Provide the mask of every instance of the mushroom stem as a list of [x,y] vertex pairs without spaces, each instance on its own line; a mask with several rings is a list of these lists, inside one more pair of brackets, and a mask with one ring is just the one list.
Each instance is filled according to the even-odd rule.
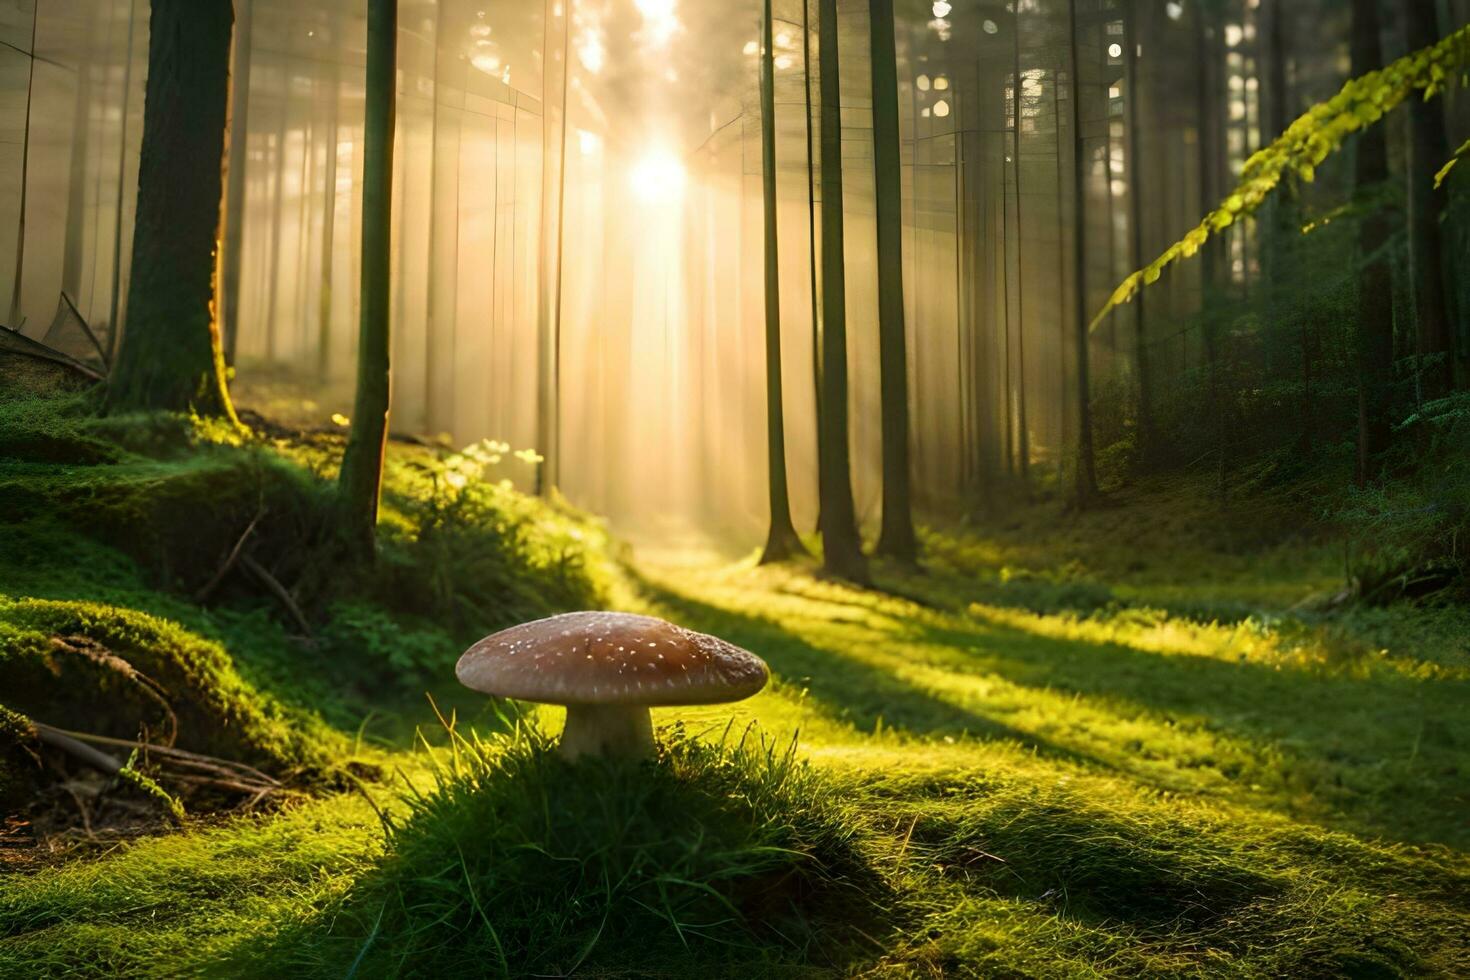
[[650,712],[647,706],[610,704],[573,704],[567,706],[566,720],[559,750],[565,758],[575,759],[585,755],[638,759],[652,758],[655,753]]

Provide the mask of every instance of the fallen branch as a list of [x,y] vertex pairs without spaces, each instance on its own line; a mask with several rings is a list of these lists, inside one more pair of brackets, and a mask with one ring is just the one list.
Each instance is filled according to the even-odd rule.
[[195,600],[198,604],[205,602],[218,586],[240,560],[243,547],[254,532],[265,511],[261,508],[248,524],[229,552],[225,561],[206,584],[196,592]]
[[32,722],[38,733],[49,732],[76,741],[139,750],[184,764],[205,765],[233,771],[241,775],[247,776],[274,787],[281,787],[279,781],[247,764],[241,762],[202,755],[173,747],[61,729],[39,722]]
[[168,725],[167,745],[172,745],[177,736],[178,719],[167,698],[167,691],[155,681],[136,669],[131,663],[89,637],[76,635],[50,637],[53,647],[64,652],[79,656],[102,668],[116,673],[137,687],[151,700],[161,708]]
[[312,636],[312,631],[310,625],[299,606],[289,592],[269,571],[250,555],[243,555],[240,559],[241,564],[261,581],[266,587],[286,608],[305,635]]
[[103,752],[66,733],[36,722],[35,727],[38,740],[44,744],[60,750],[88,766],[108,776],[116,776],[122,768],[122,763]]

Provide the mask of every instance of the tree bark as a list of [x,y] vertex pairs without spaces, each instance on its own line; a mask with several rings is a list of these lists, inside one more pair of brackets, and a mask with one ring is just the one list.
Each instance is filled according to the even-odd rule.
[[113,409],[191,410],[236,421],[227,390],[216,308],[216,245],[222,217],[223,166],[229,91],[228,69],[233,17],[231,0],[152,0],[147,83],[127,319],[107,399]]
[[[1361,217],[1359,228],[1359,254],[1365,264],[1360,272],[1356,343],[1359,388],[1358,395],[1359,421],[1357,479],[1360,485],[1368,481],[1374,459],[1389,447],[1391,438],[1391,391],[1394,342],[1391,269],[1384,251],[1390,232],[1388,220],[1379,208]],[[1354,78],[1383,67],[1378,0],[1353,0],[1351,71]],[[1386,140],[1382,126],[1372,126],[1363,131],[1357,146],[1355,186],[1358,193],[1381,186],[1389,177]]]
[[241,270],[243,258],[243,231],[246,196],[246,175],[253,0],[238,0],[238,13],[232,57],[227,189],[224,220],[225,232],[221,289],[223,314],[222,323],[226,364],[234,365],[238,347]]
[[869,0],[877,246],[883,491],[882,525],[875,551],[888,557],[911,562],[917,559],[918,547],[912,519],[909,452],[909,405],[902,263],[902,197],[896,44],[892,0]]
[[806,552],[791,520],[785,447],[779,282],[779,270],[772,7],[772,0],[764,0],[762,23],[760,78],[764,236],[765,359],[767,390],[768,493],[770,516],[768,537],[761,558],[762,564],[785,560]]
[[[1137,5],[1127,4],[1124,9],[1125,79],[1127,142],[1127,169],[1129,202],[1130,268],[1139,270],[1146,261],[1143,228],[1142,134],[1140,128],[1140,88],[1138,65],[1139,31]],[[1134,299],[1134,352],[1136,379],[1135,406],[1138,457],[1146,463],[1154,454],[1153,398],[1148,347],[1145,297],[1141,292]]]
[[1016,452],[1022,486],[1029,489],[1030,439],[1026,391],[1025,318],[1025,257],[1022,245],[1023,228],[1022,169],[1021,165],[1024,82],[1021,57],[1021,17],[1018,9],[1013,16],[1013,96],[1011,125],[1013,137],[1013,178],[1016,196],[1017,258],[1017,360],[1016,383],[1017,400],[1016,421]]
[[[821,317],[818,272],[817,240],[815,155],[811,122],[812,96],[810,0],[802,0],[803,64],[805,96],[805,120],[808,220],[808,259],[810,278],[812,362],[816,439],[819,461],[822,436],[821,361]],[[815,528],[821,532],[820,500]]]
[[848,382],[845,305],[844,231],[837,0],[819,0],[818,36],[821,79],[821,138],[822,324],[821,444],[819,451],[819,492],[825,569],[836,575],[862,583],[869,577],[857,527],[850,472]]
[[[1420,360],[1420,380],[1423,397],[1430,399],[1446,396],[1454,385],[1455,338],[1448,306],[1440,222],[1446,206],[1446,190],[1434,188],[1435,174],[1451,154],[1442,105],[1415,98],[1409,100],[1410,130],[1409,165],[1409,247],[1412,284],[1417,321],[1417,350]],[[1441,39],[1435,0],[1402,0],[1405,34],[1410,50],[1419,50],[1437,43]]]
[[344,536],[349,545],[368,555],[372,553],[386,446],[391,387],[390,330],[391,215],[394,135],[396,106],[397,0],[369,0],[365,102],[360,324],[357,379],[352,425],[339,477]]
[[1078,435],[1073,504],[1082,510],[1095,502],[1098,495],[1096,479],[1090,396],[1089,348],[1090,344],[1086,280],[1086,202],[1085,183],[1087,164],[1081,103],[1082,89],[1079,72],[1077,0],[1069,0],[1070,72],[1074,153],[1073,196],[1074,268],[1076,387]]

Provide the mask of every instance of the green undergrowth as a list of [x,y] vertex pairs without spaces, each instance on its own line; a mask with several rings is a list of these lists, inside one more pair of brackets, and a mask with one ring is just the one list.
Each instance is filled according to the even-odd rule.
[[[1470,658],[1464,612],[1443,601],[1355,603],[1337,500],[1316,506],[1300,485],[1217,500],[1204,478],[1143,480],[1114,490],[1106,509],[1062,516],[1053,502],[1020,507],[1003,524],[925,531],[923,571],[877,564],[878,592],[823,579],[806,566],[643,567],[626,591],[604,531],[572,512],[463,475],[476,456],[395,443],[387,479],[380,569],[317,565],[285,548],[287,533],[316,541],[341,436],[265,429],[249,443],[186,419],[99,420],[80,399],[0,404],[0,487],[28,509],[0,523],[0,637],[23,636],[28,671],[68,655],[53,643],[83,636],[228,712],[244,743],[216,748],[295,761],[318,751],[341,762],[368,707],[435,731],[422,691],[470,639],[506,621],[573,605],[614,605],[662,615],[753,649],[772,665],[772,686],[740,705],[655,710],[663,747],[657,762],[633,767],[566,763],[547,750],[560,710],[526,708],[519,730],[484,711],[463,715],[447,745],[391,741],[374,758],[402,778],[326,784],[272,812],[193,818],[182,830],[0,874],[0,976],[452,976],[457,975],[1023,977],[1459,977],[1470,974],[1470,884],[1464,767]],[[255,516],[265,530],[253,553],[298,599],[309,633],[251,578],[232,572],[204,603],[196,595]],[[207,473],[227,529],[186,534],[152,503]],[[27,733],[16,713],[0,711],[0,768]]]
[[290,717],[278,702],[241,679],[227,650],[171,622],[136,611],[98,603],[0,598],[0,694],[6,707],[39,721],[117,739],[134,739],[143,731],[187,749],[281,771],[322,764],[335,744],[322,744],[325,732],[313,729],[306,717]]
[[883,881],[855,844],[856,826],[834,786],[796,756],[794,743],[782,748],[752,732],[704,742],[667,730],[656,762],[564,761],[536,726],[520,726],[507,735],[455,739],[435,760],[433,788],[410,794],[389,820],[385,858],[374,871],[358,880],[340,902],[281,934],[251,969],[303,975],[427,976],[644,975],[675,969],[721,976],[750,976],[835,964],[862,928],[893,924]]
[[368,700],[393,689],[412,696],[444,678],[462,647],[493,629],[558,611],[602,605],[615,586],[617,563],[604,529],[563,505],[530,498],[502,484],[464,478],[465,456],[421,446],[393,443],[386,466],[379,558],[369,566],[347,561],[337,543],[333,476],[343,439],[337,435],[269,430],[248,437],[204,420],[172,415],[101,416],[92,392],[60,397],[0,400],[0,591],[11,595],[106,601],[176,620],[210,638],[227,643],[251,679],[281,688],[288,699],[346,718]]

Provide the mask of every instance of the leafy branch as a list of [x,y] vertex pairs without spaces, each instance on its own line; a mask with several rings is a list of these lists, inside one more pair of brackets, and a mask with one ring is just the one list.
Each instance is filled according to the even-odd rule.
[[[1165,269],[1197,254],[1209,239],[1225,231],[1237,221],[1254,213],[1289,173],[1310,183],[1319,165],[1341,147],[1348,137],[1373,125],[1417,91],[1427,101],[1441,94],[1447,84],[1470,63],[1470,26],[1464,27],[1432,46],[1404,56],[1384,68],[1347,81],[1338,94],[1308,110],[1272,143],[1258,151],[1245,163],[1237,187],[1192,230],[1148,265],[1125,278],[1089,326],[1095,330],[1113,310],[1128,302],[1145,287],[1158,281]],[[1469,147],[1467,143],[1440,175],[1441,180]]]
[[1470,140],[1468,140],[1457,149],[1452,157],[1437,173],[1435,179],[1435,190],[1441,188],[1458,163],[1467,156],[1470,156]]

